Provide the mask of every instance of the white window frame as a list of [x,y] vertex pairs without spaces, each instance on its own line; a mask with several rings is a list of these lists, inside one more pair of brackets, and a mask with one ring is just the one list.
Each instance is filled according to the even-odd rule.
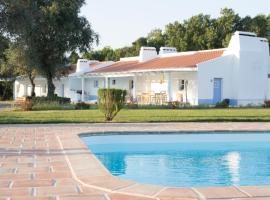
[[182,79],[179,79],[178,82],[178,91],[184,91],[186,88],[186,80]]

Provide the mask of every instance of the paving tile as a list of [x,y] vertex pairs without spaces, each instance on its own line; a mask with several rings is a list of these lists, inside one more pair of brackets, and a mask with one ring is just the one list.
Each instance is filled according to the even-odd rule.
[[178,198],[177,199],[183,198],[190,199],[196,199],[197,195],[194,192],[194,191],[188,188],[168,188],[159,193],[157,197],[160,199],[165,200],[174,199]]
[[250,197],[248,198],[228,198],[230,199],[226,198],[226,199],[223,198],[219,199],[221,198],[218,199],[214,198],[210,200],[270,200],[270,197]]
[[29,180],[30,178],[30,172],[26,174],[18,174],[10,173],[4,174],[0,174],[0,180]]
[[21,188],[11,189],[1,188],[0,191],[0,197],[15,197],[30,196],[30,193],[31,189],[29,188]]
[[61,195],[78,195],[79,193],[78,188],[74,187],[69,187],[61,186],[59,187],[42,187],[35,189],[37,190],[36,193],[37,196],[44,196]]
[[54,179],[61,178],[72,178],[71,172],[70,171],[66,171],[64,172],[53,172],[37,173],[35,174],[35,178],[38,179],[51,179],[56,178]]
[[97,182],[92,183],[92,185],[105,188],[111,190],[118,190],[122,188],[128,187],[134,184],[135,184],[135,182],[127,180],[115,178],[116,177],[111,177],[113,178],[109,178],[106,180],[107,179],[100,180]]
[[242,187],[238,187],[242,190],[246,192],[252,196],[255,197],[262,197],[269,196],[270,199],[270,186],[240,186]]
[[80,186],[80,188],[82,192],[82,194],[87,195],[99,195],[104,194],[104,191],[102,190],[95,189],[90,187],[84,186]]
[[196,188],[197,191],[201,193],[201,194],[207,198],[233,198],[248,197],[247,195],[241,192],[237,189],[234,187],[210,187],[206,188]]
[[155,198],[141,197],[129,195],[120,194],[114,193],[115,194],[110,194],[109,196],[110,200],[155,200]]
[[0,188],[8,188],[10,184],[11,181],[7,180],[1,180],[0,178]]
[[250,198],[242,198],[236,200],[270,200],[270,197],[254,197]]
[[[27,196],[29,197],[12,197],[12,200],[52,200],[57,198],[51,197],[33,197]],[[6,198],[5,200],[7,200]]]
[[134,194],[134,193],[136,194],[147,195],[151,196],[154,195],[162,189],[164,187],[159,186],[143,184],[136,184],[129,187],[125,188],[124,188],[118,191],[122,191],[128,193]]
[[53,185],[53,181],[52,179],[46,180],[42,180],[43,179],[39,180],[20,180],[14,181],[14,182],[12,186],[13,188],[20,187],[44,187],[51,186]]
[[72,196],[68,195],[70,196],[65,196],[58,198],[61,200],[107,200],[105,196],[103,195],[86,195]]

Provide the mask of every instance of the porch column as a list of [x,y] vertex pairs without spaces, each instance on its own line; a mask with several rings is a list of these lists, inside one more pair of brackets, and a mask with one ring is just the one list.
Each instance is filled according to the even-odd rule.
[[168,102],[172,101],[172,83],[171,76],[171,72],[167,72],[165,75],[166,76],[167,84],[167,88]]
[[110,77],[109,79],[109,77],[105,77],[105,88],[109,88],[110,87],[109,82]]
[[137,77],[138,76],[134,75],[133,80],[133,91],[132,92],[133,100],[137,100],[136,95],[136,91],[137,81]]
[[85,93],[84,95],[85,89],[85,82],[84,77],[81,78],[82,84],[81,82],[82,85],[81,90],[82,88],[82,92],[81,101],[84,102],[85,100]]

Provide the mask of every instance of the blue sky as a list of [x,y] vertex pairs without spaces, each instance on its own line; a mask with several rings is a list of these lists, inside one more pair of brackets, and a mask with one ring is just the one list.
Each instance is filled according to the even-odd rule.
[[149,31],[155,28],[163,28],[167,24],[179,20],[181,21],[199,13],[209,14],[213,17],[219,16],[220,9],[225,7],[232,8],[243,17],[247,15],[254,16],[257,14],[270,14],[270,0],[190,0],[182,1],[184,0],[86,0],[86,5],[82,8],[81,13],[84,16],[90,21],[95,31],[99,33],[100,37],[100,44],[98,48],[105,46],[109,46],[116,48],[129,45],[140,36],[146,36]]

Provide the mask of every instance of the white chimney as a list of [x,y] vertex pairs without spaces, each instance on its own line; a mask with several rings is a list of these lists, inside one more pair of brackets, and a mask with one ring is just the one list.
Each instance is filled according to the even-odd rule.
[[174,47],[161,47],[159,53],[159,55],[162,55],[172,53],[177,53],[177,49]]
[[269,49],[268,40],[265,38],[263,38],[257,37],[255,33],[239,31],[236,31],[233,35],[231,39],[229,44],[228,49],[232,51],[247,51],[260,52],[269,53]]
[[90,65],[90,64],[94,62],[92,61],[90,61],[86,59],[78,59],[77,64],[76,72],[86,72],[91,70]]
[[139,62],[143,62],[153,59],[157,57],[157,52],[155,47],[141,47],[140,52],[139,58]]

